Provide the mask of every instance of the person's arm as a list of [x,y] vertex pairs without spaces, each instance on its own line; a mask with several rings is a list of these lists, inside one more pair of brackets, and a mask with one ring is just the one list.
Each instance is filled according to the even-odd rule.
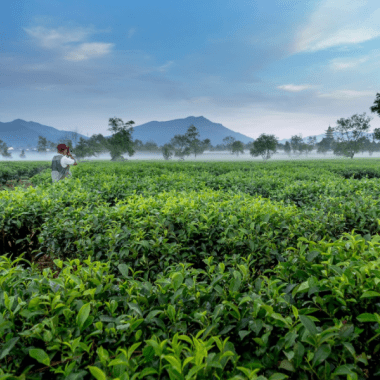
[[67,167],[68,165],[72,165],[75,164],[73,165],[77,164],[74,162],[76,161],[67,156],[63,156],[62,159],[63,163],[67,166],[64,167]]
[[75,161],[73,165],[77,165],[76,159],[70,154],[72,153],[69,153],[68,156],[70,157]]

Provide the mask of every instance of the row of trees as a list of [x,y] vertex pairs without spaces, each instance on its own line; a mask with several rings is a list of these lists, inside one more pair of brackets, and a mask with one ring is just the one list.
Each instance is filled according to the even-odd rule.
[[[213,147],[208,139],[201,141],[198,130],[194,125],[190,126],[184,135],[175,135],[168,144],[161,147],[151,141],[144,144],[139,140],[132,141],[133,121],[125,123],[119,118],[109,118],[109,130],[113,133],[111,137],[106,138],[101,134],[91,136],[88,140],[78,136],[77,132],[69,132],[63,140],[54,143],[39,135],[37,151],[41,153],[46,152],[49,148],[55,151],[58,144],[63,143],[70,146],[79,160],[104,153],[110,153],[112,161],[125,160],[121,155],[127,153],[131,158],[137,150],[142,151],[161,152],[166,161],[174,157],[181,159],[192,154],[196,157],[203,154],[205,150],[227,150],[232,154],[244,154],[244,149],[248,149],[252,156],[262,156],[264,160],[268,160],[279,148],[289,155],[292,153],[296,155],[307,154],[317,147],[317,153],[325,154],[329,151],[333,151],[334,155],[353,158],[356,153],[368,151],[371,156],[374,151],[380,151],[380,144],[374,141],[380,139],[380,128],[375,129],[371,135],[372,141],[365,135],[370,128],[369,122],[372,118],[366,118],[366,113],[355,115],[347,119],[342,118],[337,121],[337,127],[333,128],[329,127],[326,132],[326,136],[318,144],[315,137],[309,137],[306,143],[302,140],[302,135],[291,136],[290,142],[279,144],[277,136],[262,134],[253,142],[246,144],[229,136],[223,139],[224,144]],[[369,109],[380,116],[380,93],[376,93],[375,104]],[[0,140],[0,154],[4,157],[11,157],[6,144]],[[338,132],[338,138],[334,139],[333,132]],[[26,157],[23,150],[20,157]]]

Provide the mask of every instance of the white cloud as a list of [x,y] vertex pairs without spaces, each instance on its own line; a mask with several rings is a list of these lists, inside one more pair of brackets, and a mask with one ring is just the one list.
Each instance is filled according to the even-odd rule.
[[281,85],[276,87],[279,89],[280,89],[291,92],[298,92],[309,89],[314,87],[315,86],[307,85],[295,85],[289,84],[291,85]]
[[[68,30],[64,28],[52,29],[51,30],[41,26],[38,27],[28,28],[24,28],[25,31],[37,41],[37,44],[46,49],[61,49],[63,52],[63,59],[71,61],[80,61],[102,56],[110,53],[112,48],[116,44],[110,43],[86,42],[74,47],[69,44],[83,41],[95,32],[92,27],[85,29],[80,27]],[[37,64],[34,69],[40,69]]]
[[98,57],[103,56],[110,53],[111,49],[114,45],[113,43],[84,43],[79,46],[79,48],[74,49],[67,53],[64,57],[64,59],[72,61],[79,61],[86,60],[93,57]]
[[82,41],[90,35],[93,32],[90,27],[86,30],[82,28],[78,28],[75,30],[66,30],[63,28],[54,29],[50,30],[44,27],[40,26],[39,27],[27,28],[23,28],[27,33],[35,39],[40,46],[50,49],[59,47],[66,44]]
[[325,0],[318,4],[317,9],[312,13],[306,26],[301,27],[296,37],[293,49],[294,53],[303,52],[313,52],[339,46],[346,44],[357,44],[371,40],[380,36],[380,24],[378,21],[380,17],[380,9],[377,1],[351,0]]
[[366,57],[364,57],[352,60],[336,59],[331,60],[330,63],[330,68],[333,70],[340,70],[353,69],[360,65],[361,64],[366,62],[370,59],[367,55]]

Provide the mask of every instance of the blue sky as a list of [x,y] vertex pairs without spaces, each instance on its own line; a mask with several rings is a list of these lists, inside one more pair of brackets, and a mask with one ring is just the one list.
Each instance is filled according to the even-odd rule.
[[378,0],[239,0],[127,1],[15,0],[2,4],[0,18],[0,121],[8,122],[18,118],[36,122],[62,130],[75,131],[87,135],[97,134],[110,135],[108,120],[113,117],[134,121],[136,126],[153,120],[164,121],[191,116],[200,116],[256,139],[261,133],[272,134],[281,139],[300,133],[303,137],[324,133],[328,126],[335,127],[337,120],[365,112],[371,119],[371,129],[380,128],[380,117],[370,111],[380,87],[380,4]]

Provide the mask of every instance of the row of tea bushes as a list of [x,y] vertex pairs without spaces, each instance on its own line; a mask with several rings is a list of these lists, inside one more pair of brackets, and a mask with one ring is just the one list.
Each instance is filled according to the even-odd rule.
[[257,269],[262,271],[275,265],[288,245],[296,244],[298,237],[316,238],[317,234],[334,236],[337,232],[336,228],[342,221],[340,217],[315,210],[306,215],[293,206],[291,207],[265,199],[255,198],[241,194],[234,195],[225,192],[207,190],[182,192],[170,191],[147,197],[135,195],[120,201],[113,208],[103,203],[86,207],[62,209],[58,219],[53,213],[42,225],[39,237],[40,247],[65,258],[86,257],[90,254],[98,260],[112,260],[113,264],[127,263],[137,270],[143,270],[147,279],[155,276],[167,266],[179,261],[191,263],[197,268],[203,266],[203,258],[208,255],[214,256],[217,261],[223,261],[225,256],[237,253],[243,256],[254,253]]
[[[318,183],[314,177],[318,171],[312,172],[304,167],[301,172],[287,173],[291,178],[287,178],[278,170],[261,168],[255,171],[230,172],[213,178],[206,172],[197,173],[190,175],[185,169],[183,173],[170,173],[159,167],[145,168],[152,176],[144,175],[143,168],[136,166],[122,167],[117,164],[111,164],[107,167],[125,171],[125,175],[109,174],[92,175],[98,168],[82,165],[81,170],[88,173],[80,178],[75,178],[52,184],[40,183],[38,190],[30,188],[26,190],[19,188],[12,192],[2,192],[0,198],[0,227],[3,237],[2,254],[9,252],[16,254],[28,250],[27,258],[31,259],[30,251],[37,248],[39,231],[42,226],[51,226],[64,209],[68,209],[66,217],[69,221],[64,228],[74,220],[77,224],[77,210],[85,209],[87,214],[91,214],[102,205],[106,208],[113,207],[119,202],[128,201],[139,194],[142,198],[156,197],[164,192],[176,190],[182,192],[206,192],[211,188],[217,188],[231,198],[232,194],[239,194],[243,196],[239,202],[248,203],[263,195],[279,204],[297,205],[299,212],[298,217],[305,226],[299,230],[297,223],[293,228],[292,236],[282,236],[290,239],[298,236],[311,237],[319,241],[323,236],[334,239],[355,228],[358,233],[374,235],[380,231],[377,221],[380,216],[380,208],[378,207],[379,183],[377,179],[356,181],[352,179],[334,178],[328,173],[321,173]],[[60,246],[74,243],[62,238],[61,233],[57,232],[60,242],[54,245]],[[51,174],[45,173],[38,176],[40,181],[47,181]],[[240,244],[249,243],[247,237],[239,236]],[[202,238],[206,241],[211,231],[207,231]],[[244,228],[250,230],[250,223],[246,223]],[[162,171],[154,177],[155,169]],[[90,239],[95,233],[91,227]],[[186,225],[186,220],[182,220],[182,226]],[[279,227],[270,225],[274,230]],[[287,225],[292,225],[287,218]],[[254,234],[262,234],[256,230]],[[268,172],[264,177],[263,172]]]
[[257,273],[255,256],[234,254],[217,263],[212,255],[204,258],[204,269],[197,269],[186,263],[174,262],[153,280],[148,281],[133,266],[118,264],[118,275],[111,274],[111,263],[88,260],[54,261],[61,270],[56,279],[48,268],[38,275],[35,267],[23,268],[23,259],[12,261],[4,256],[0,258],[0,361],[2,378],[55,379],[81,379],[90,374],[97,379],[237,379],[278,380],[287,378],[297,380],[316,379],[327,380],[375,378],[380,375],[379,344],[380,304],[374,302],[380,295],[380,237],[367,240],[352,233],[332,243],[310,241],[300,238],[296,247],[287,247],[286,261],[262,274]]

